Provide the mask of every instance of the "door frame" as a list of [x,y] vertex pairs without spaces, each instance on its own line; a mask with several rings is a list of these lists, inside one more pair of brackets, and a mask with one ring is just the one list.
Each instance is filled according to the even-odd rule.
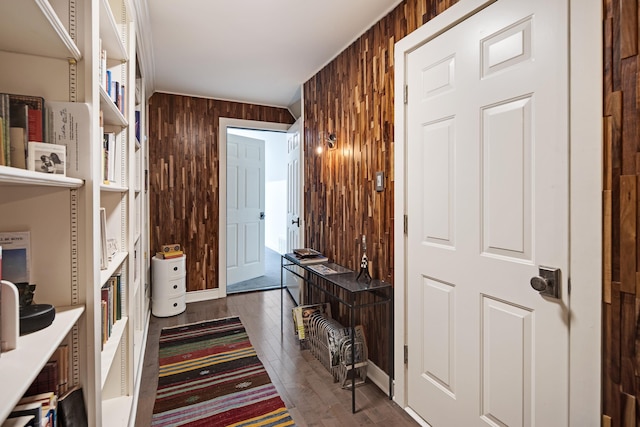
[[[602,247],[602,37],[601,29],[602,9],[601,0],[569,0],[569,203],[570,299],[571,321],[569,339],[569,422],[571,426],[591,425],[601,421],[601,321]],[[420,419],[407,405],[407,371],[404,363],[404,347],[407,343],[407,318],[406,241],[403,218],[406,212],[406,107],[403,96],[396,96],[394,102],[395,115],[394,146],[394,218],[394,343],[394,400],[415,418]],[[406,80],[406,61],[409,53],[461,21],[498,0],[462,0],[395,44],[395,75],[394,90],[396,94],[403,94]]]
[[[277,131],[286,132],[291,125],[287,124],[270,122],[246,120],[220,117],[219,122],[218,150],[219,156],[219,172],[218,176],[219,190],[219,229],[218,252],[219,256],[218,273],[218,286],[216,295],[209,295],[201,300],[215,298],[222,298],[227,296],[226,257],[226,250],[227,240],[226,231],[227,209],[227,162],[226,158],[227,154],[227,128],[231,127],[258,130]],[[192,302],[196,300],[191,300],[187,302]]]

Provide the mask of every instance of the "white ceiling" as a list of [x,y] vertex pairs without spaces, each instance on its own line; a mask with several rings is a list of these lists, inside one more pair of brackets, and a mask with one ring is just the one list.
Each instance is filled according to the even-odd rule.
[[300,86],[403,0],[134,0],[139,21],[138,36],[141,40],[143,68],[148,90],[282,107],[288,107],[300,99]]

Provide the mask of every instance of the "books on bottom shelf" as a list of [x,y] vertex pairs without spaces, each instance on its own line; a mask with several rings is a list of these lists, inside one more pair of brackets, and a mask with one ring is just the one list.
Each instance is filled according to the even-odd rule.
[[111,335],[113,325],[122,318],[122,290],[121,277],[119,274],[110,277],[106,284],[101,289],[101,333],[102,339],[101,343],[103,348],[105,344]]
[[57,423],[59,403],[59,397],[64,395],[68,391],[69,351],[68,345],[64,344],[59,346],[13,409],[2,427],[9,426],[27,426],[56,427]]
[[294,332],[298,337],[299,340],[301,341],[307,338],[309,325],[309,318],[314,314],[318,313],[328,318],[331,318],[331,307],[329,303],[324,303],[320,304],[300,305],[292,309]]

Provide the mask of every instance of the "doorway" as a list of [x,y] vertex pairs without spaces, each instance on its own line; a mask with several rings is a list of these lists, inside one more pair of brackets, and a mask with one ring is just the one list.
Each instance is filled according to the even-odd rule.
[[[258,212],[249,212],[256,214],[255,227],[248,227],[262,233],[262,238],[249,239],[247,235],[229,232],[237,228],[237,208],[227,219],[228,230],[227,237],[227,294],[273,289],[280,287],[280,254],[284,253],[286,242],[286,187],[287,183],[286,166],[286,133],[278,131],[227,127],[227,144],[236,147],[240,144],[248,143],[263,146],[262,150],[255,150],[256,153],[263,153],[264,170],[262,172],[264,179],[256,180],[256,185],[260,186],[252,196],[261,218],[257,218]],[[242,188],[237,188],[237,179],[227,179],[227,209],[231,209],[234,204],[229,202],[242,196]],[[234,175],[236,168],[231,165],[236,162],[229,157],[237,150],[227,150],[227,173]],[[239,262],[240,258],[247,259],[246,253],[252,254],[250,263]],[[248,170],[241,175],[257,175]],[[244,249],[245,243],[250,247]],[[261,197],[263,205],[259,204]],[[243,188],[247,187],[246,182]]]
[[[569,245],[572,249],[567,270],[571,272],[571,333],[569,337],[568,376],[568,416],[563,420],[554,420],[566,425],[592,425],[599,419],[600,397],[600,294],[601,252],[600,215],[601,185],[600,181],[601,151],[601,92],[599,88],[601,66],[599,33],[593,29],[599,27],[600,9],[598,2],[589,0],[576,7],[577,1],[569,0],[570,43],[569,48],[569,87],[567,93],[571,107],[568,112],[569,124],[569,161],[571,165],[568,178],[570,214]],[[419,320],[409,314],[410,297],[407,260],[411,247],[403,245],[408,234],[401,221],[397,221],[395,227],[395,291],[394,296],[395,336],[401,339],[401,344],[395,346],[395,376],[394,399],[411,414],[419,418],[410,401],[421,398],[408,385],[408,368],[403,363],[403,354],[412,343],[407,337],[408,323]],[[396,76],[406,76],[395,81],[396,92],[401,93],[408,84],[406,77],[409,73],[407,57],[431,40],[492,2],[491,0],[472,0],[458,3],[398,43],[395,50]],[[405,222],[414,234],[420,218],[406,214],[411,194],[407,155],[408,128],[397,124],[406,124],[410,109],[401,98],[395,101],[395,196],[395,218],[405,216]],[[485,224],[479,220],[487,218],[476,215],[474,225]],[[433,285],[430,289],[434,294],[445,288]],[[486,390],[472,386],[465,388],[479,393]],[[422,275],[426,284],[430,285],[430,276]],[[440,77],[447,78],[450,74],[441,72]],[[481,246],[477,245],[472,249],[477,252]],[[514,1],[502,4],[518,4]]]

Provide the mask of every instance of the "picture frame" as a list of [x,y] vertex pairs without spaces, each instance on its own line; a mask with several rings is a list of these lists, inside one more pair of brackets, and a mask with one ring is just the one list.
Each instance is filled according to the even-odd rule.
[[31,171],[66,176],[66,146],[62,145],[30,141],[28,142],[27,165],[27,169]]

